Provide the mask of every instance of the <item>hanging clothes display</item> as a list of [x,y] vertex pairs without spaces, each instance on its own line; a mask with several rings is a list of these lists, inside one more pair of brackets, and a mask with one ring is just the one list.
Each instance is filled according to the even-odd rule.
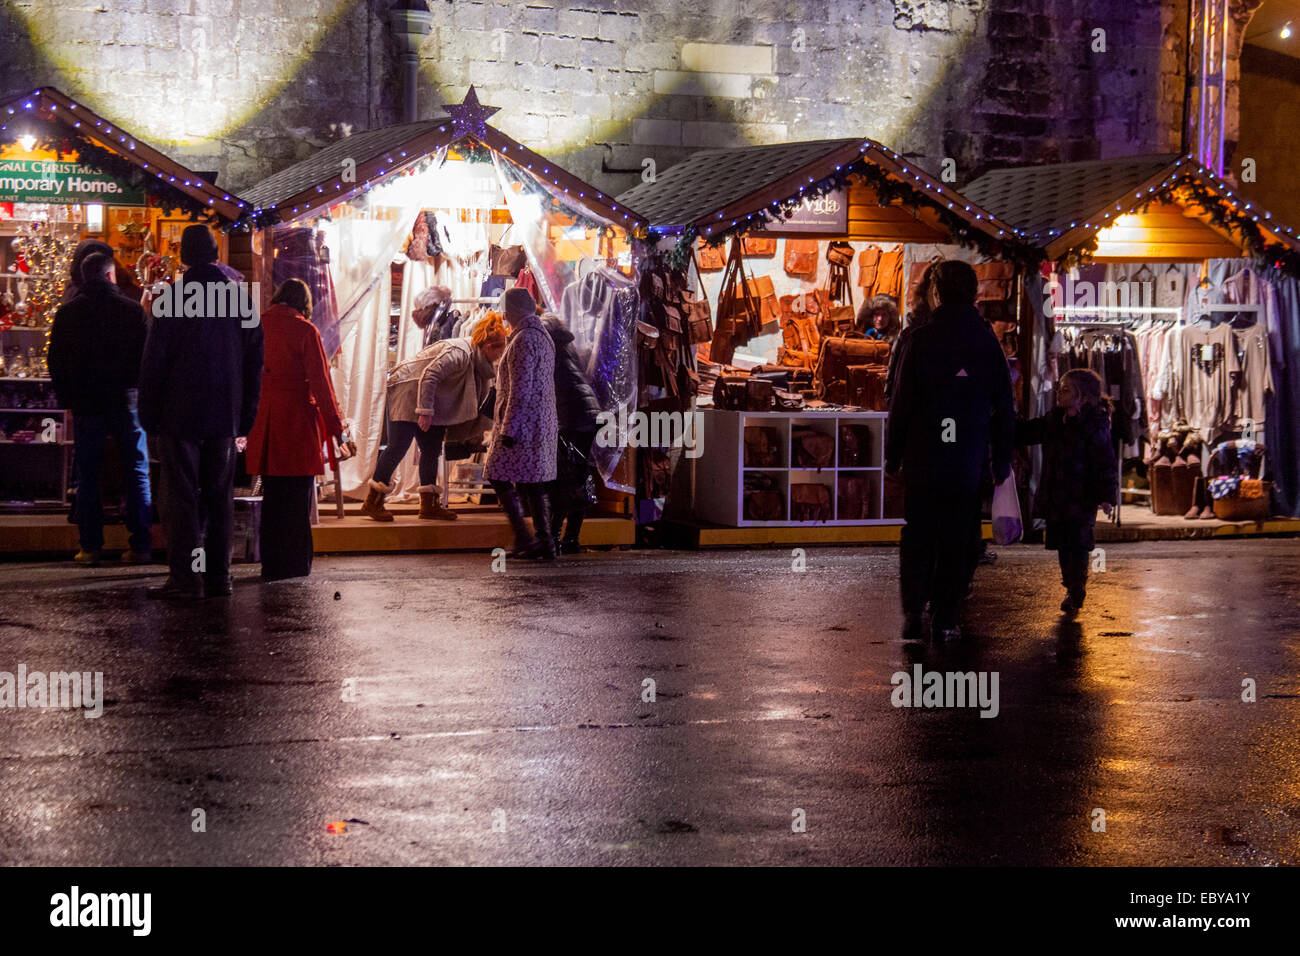
[[1101,377],[1104,391],[1114,405],[1112,432],[1126,457],[1136,457],[1140,452],[1140,443],[1147,438],[1148,424],[1144,390],[1136,340],[1133,334],[1115,323],[1089,325],[1085,322],[1082,326],[1060,323],[1063,346],[1057,357],[1057,378],[1073,368],[1089,368]]

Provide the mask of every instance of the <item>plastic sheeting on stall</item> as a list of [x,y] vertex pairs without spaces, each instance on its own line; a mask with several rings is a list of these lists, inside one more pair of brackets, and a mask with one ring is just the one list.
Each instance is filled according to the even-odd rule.
[[[565,191],[548,184],[503,155],[492,154],[513,223],[511,242],[522,245],[546,308],[560,317],[575,337],[575,345],[602,410],[625,422],[636,404],[638,379],[636,329],[641,307],[635,282],[613,267],[612,259],[587,254],[588,230],[583,221],[621,233],[622,228],[578,205]],[[597,444],[593,450],[598,470],[606,482],[611,481],[624,448]]]

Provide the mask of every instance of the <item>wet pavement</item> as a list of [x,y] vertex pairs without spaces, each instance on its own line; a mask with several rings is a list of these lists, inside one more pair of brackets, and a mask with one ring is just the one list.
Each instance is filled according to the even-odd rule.
[[[1300,864],[1300,540],[1109,545],[1079,621],[1063,624],[1055,556],[1031,546],[1000,549],[997,564],[981,568],[961,644],[916,646],[900,641],[895,548],[808,550],[803,573],[786,551],[590,553],[548,568],[516,563],[496,574],[485,554],[321,557],[310,581],[263,585],[242,566],[233,599],[164,607],[144,597],[162,569],[77,568],[69,564],[0,564],[0,671],[103,671],[105,704],[98,720],[69,709],[0,709],[0,864],[1126,864]],[[997,672],[997,716],[984,718],[977,707],[893,707],[894,673],[936,672]],[[1244,679],[1254,680],[1256,702],[1242,701]]]

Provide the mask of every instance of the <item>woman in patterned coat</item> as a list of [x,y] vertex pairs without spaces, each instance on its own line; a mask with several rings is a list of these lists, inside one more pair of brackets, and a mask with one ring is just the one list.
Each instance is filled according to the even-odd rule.
[[[495,490],[516,536],[512,556],[553,560],[556,553],[544,483],[556,479],[558,422],[554,381],[555,348],[550,335],[536,312],[536,302],[526,290],[515,288],[504,293],[505,320],[511,332],[498,369],[495,423],[484,472]],[[529,532],[523,508],[526,499],[533,518],[533,531]]]

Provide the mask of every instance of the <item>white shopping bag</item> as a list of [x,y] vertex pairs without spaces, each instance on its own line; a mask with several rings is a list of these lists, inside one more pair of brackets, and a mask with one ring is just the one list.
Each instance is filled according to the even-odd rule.
[[992,504],[992,530],[995,543],[999,545],[1007,545],[1019,540],[1023,533],[1023,525],[1018,497],[1018,492],[1013,473],[995,489]]

